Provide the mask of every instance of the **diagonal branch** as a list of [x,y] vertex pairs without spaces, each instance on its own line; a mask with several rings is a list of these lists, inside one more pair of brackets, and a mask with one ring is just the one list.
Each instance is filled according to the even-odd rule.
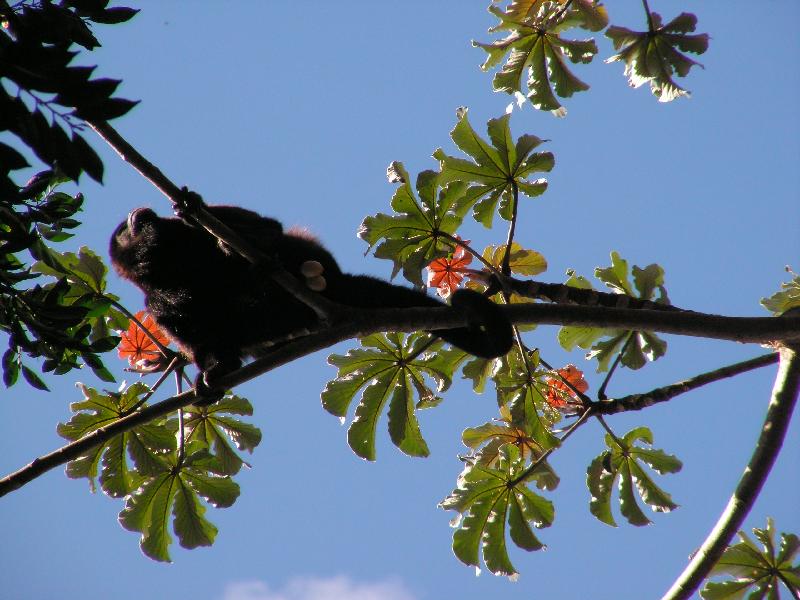
[[596,413],[607,415],[630,411],[641,410],[656,404],[670,400],[677,396],[688,392],[710,383],[778,362],[779,358],[778,353],[772,353],[716,369],[673,384],[657,388],[648,392],[630,395],[616,399],[602,400],[593,406]]
[[722,555],[754,504],[781,448],[800,389],[800,347],[784,347],[779,350],[780,362],[767,413],[755,450],[728,504],[714,527],[687,567],[661,600],[685,600],[691,597]]
[[[303,285],[280,265],[249,244],[228,227],[204,209],[201,204],[187,212],[192,219],[253,264],[261,264],[268,268],[268,273],[271,278],[293,296],[313,309],[322,319],[336,313],[337,307],[326,299]],[[157,167],[149,161],[130,144],[106,121],[87,121],[94,131],[115,150],[120,157],[150,182],[170,200],[174,207],[186,207],[189,193],[186,189],[180,189]]]

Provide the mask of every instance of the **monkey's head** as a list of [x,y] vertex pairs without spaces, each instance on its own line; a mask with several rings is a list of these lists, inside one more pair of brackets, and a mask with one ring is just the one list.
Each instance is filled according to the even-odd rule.
[[161,218],[151,209],[142,207],[132,210],[127,218],[115,230],[110,241],[109,253],[115,270],[123,277],[131,281],[143,289],[162,284],[164,280],[173,276],[174,266],[180,265],[177,258],[214,243],[206,233],[196,231],[177,218]]

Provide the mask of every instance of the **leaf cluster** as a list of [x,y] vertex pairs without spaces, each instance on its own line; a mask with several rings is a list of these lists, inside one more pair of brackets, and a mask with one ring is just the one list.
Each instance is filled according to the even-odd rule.
[[[23,360],[24,356],[42,359],[41,371],[63,374],[86,363],[104,381],[113,381],[113,377],[103,364],[98,355],[114,348],[119,342],[110,329],[124,329],[126,318],[112,307],[115,297],[106,293],[106,267],[100,258],[89,249],[83,247],[77,254],[56,252],[47,242],[61,242],[71,237],[70,231],[80,224],[75,217],[84,202],[81,195],[72,196],[54,189],[53,185],[62,179],[50,173],[33,184],[45,181],[48,185],[37,197],[30,200],[0,200],[0,329],[8,335],[7,349],[2,358],[3,378],[6,386],[14,385],[21,373],[28,383],[39,389],[47,389],[45,383]],[[25,252],[38,261],[30,266],[21,255]]]
[[[91,79],[95,67],[69,66],[78,53],[69,49],[75,44],[89,51],[100,45],[89,27],[93,23],[115,24],[130,20],[138,11],[126,7],[107,8],[108,0],[72,0],[56,4],[49,0],[35,2],[21,2],[12,8],[4,2],[0,5],[0,16],[4,26],[0,31],[0,132],[9,131],[34,152],[41,162],[76,182],[83,171],[98,182],[102,180],[103,166],[99,157],[80,134],[84,121],[102,121],[114,119],[127,113],[136,103],[113,95],[121,81],[104,78]],[[11,179],[10,172],[30,166],[24,156],[16,149],[5,143],[0,143],[0,199],[20,198],[20,187]]]
[[657,512],[669,512],[677,507],[669,495],[656,484],[648,473],[647,466],[661,475],[680,471],[682,464],[676,457],[652,448],[653,440],[652,432],[647,427],[639,427],[630,431],[620,438],[607,434],[605,438],[607,449],[594,459],[587,470],[587,484],[591,494],[590,511],[598,520],[612,526],[617,526],[611,511],[612,495],[615,481],[617,483],[620,511],[629,523],[636,526],[648,525],[652,522],[643,512],[636,499],[637,494],[644,503]]
[[[261,430],[237,417],[252,415],[252,407],[247,400],[234,396],[227,396],[210,407],[184,409],[180,418],[173,416],[159,418],[121,433],[98,445],[67,464],[67,475],[72,478],[87,478],[93,492],[98,481],[103,492],[114,498],[122,498],[125,503],[118,519],[125,529],[141,533],[140,547],[147,556],[160,561],[170,561],[169,548],[172,542],[169,523],[183,548],[212,545],[218,530],[205,516],[207,503],[215,507],[230,507],[239,496],[239,486],[233,479],[244,463],[236,450],[251,452],[261,441]],[[70,406],[74,414],[71,420],[58,426],[58,434],[73,441],[116,421],[141,407],[151,391],[144,383],[136,383],[117,392],[102,392],[80,384],[85,399]]]
[[[573,326],[566,326],[561,328],[558,334],[559,343],[567,351],[573,350],[576,346],[590,350],[586,357],[597,360],[597,372],[608,371],[611,360],[619,354],[622,365],[635,370],[642,368],[647,362],[656,360],[665,354],[668,343],[652,332],[605,329]],[[628,271],[628,262],[616,252],[611,252],[611,266],[604,268],[596,268],[594,275],[614,293],[650,301],[666,306],[670,304],[664,282],[664,269],[655,263],[642,268],[635,265]],[[585,278],[572,273],[566,285],[584,289],[593,289],[591,283]]]
[[648,25],[648,31],[639,32],[615,25],[609,26],[609,14],[600,2],[589,0],[513,0],[504,9],[493,5],[488,10],[499,19],[499,23],[490,29],[490,33],[507,32],[506,37],[490,43],[473,42],[474,46],[483,49],[488,55],[481,68],[485,71],[497,67],[505,58],[505,62],[492,80],[495,91],[524,95],[536,109],[552,111],[562,117],[567,113],[558,99],[571,97],[574,93],[588,90],[590,86],[575,75],[567,64],[590,63],[599,50],[594,39],[566,39],[563,33],[576,29],[594,33],[606,29],[605,35],[611,39],[618,52],[605,62],[622,61],[626,64],[625,74],[634,88],[649,82],[653,93],[662,102],[667,102],[689,93],[674,82],[673,75],[684,77],[696,63],[682,52],[704,53],[708,46],[709,36],[705,34],[689,35],[696,28],[696,16],[684,12],[663,26],[659,14],[653,12],[644,4]]
[[728,547],[722,557],[710,572],[712,576],[729,575],[735,578],[721,582],[708,582],[700,594],[704,600],[733,600],[746,597],[750,600],[776,600],[780,597],[779,590],[782,584],[796,597],[800,590],[800,563],[792,564],[800,551],[800,539],[795,534],[781,533],[779,546],[775,544],[775,529],[773,519],[768,517],[766,529],[753,528],[753,533],[761,547],[744,532],[739,531],[740,543]]

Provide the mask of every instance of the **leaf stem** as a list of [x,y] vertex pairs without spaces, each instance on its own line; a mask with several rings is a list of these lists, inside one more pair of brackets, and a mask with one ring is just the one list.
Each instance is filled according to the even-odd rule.
[[545,451],[528,467],[518,476],[509,482],[509,486],[513,486],[518,484],[528,478],[549,456],[556,449],[561,447],[564,441],[572,435],[572,433],[585,423],[592,412],[591,408],[584,411],[581,415],[565,432],[559,439],[559,444],[550,448]]
[[648,25],[648,31],[653,34],[655,31],[654,23],[652,17],[650,8],[647,0],[642,0],[643,6],[647,17]]
[[610,380],[616,369],[620,363],[623,356],[636,333],[635,331],[629,332],[625,342],[615,358],[615,359],[601,385],[597,393],[597,397],[599,401],[603,401],[607,399],[605,391]]
[[518,185],[515,179],[512,178],[510,182],[512,190],[512,215],[507,236],[506,249],[502,263],[501,272],[506,276],[510,276],[511,272],[510,265],[510,257],[515,231],[515,227],[518,215],[518,206],[519,194]]

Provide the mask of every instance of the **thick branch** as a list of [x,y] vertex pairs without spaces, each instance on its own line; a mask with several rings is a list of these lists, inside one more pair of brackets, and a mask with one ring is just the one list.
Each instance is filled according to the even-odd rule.
[[715,526],[683,572],[661,600],[684,600],[690,598],[720,558],[752,507],[770,471],[781,448],[800,389],[800,358],[797,347],[793,348],[783,347],[780,351],[780,363],[765,421],[754,452],[730,500]]
[[[446,307],[438,308],[420,308],[349,311],[341,314],[321,331],[292,342],[220,379],[219,386],[225,388],[233,387],[296,359],[344,340],[380,331],[411,331],[458,327],[467,324],[464,316]],[[64,447],[34,461],[22,469],[0,480],[0,496],[25,484],[46,471],[76,458],[88,449],[138,425],[192,403],[197,399],[193,392],[187,392],[141,410]],[[621,312],[628,313],[637,329],[655,329],[646,325],[648,315],[663,315],[654,311],[643,311],[574,306],[535,305],[523,308],[527,315],[537,315],[539,322],[567,324],[576,322],[602,327],[611,315]],[[774,322],[790,321],[795,327],[786,327],[783,333],[800,330],[800,319],[785,317],[753,319],[707,316],[735,324],[741,321],[757,321],[768,333],[774,331]],[[536,322],[536,319],[522,320],[518,306],[503,308],[519,322]],[[696,318],[696,313],[663,313],[678,319]],[[569,317],[559,317],[559,312],[568,312]],[[703,335],[698,332],[690,332],[685,335]],[[756,340],[769,339],[767,334]],[[737,331],[732,324],[731,331]],[[732,339],[719,335],[723,339]]]
[[768,343],[776,341],[800,341],[800,316],[760,317],[729,317],[688,311],[684,312],[675,312],[590,306],[534,304],[516,305],[504,307],[512,321],[518,323],[552,324],[643,331],[652,331],[707,338],[753,343]]
[[655,404],[670,400],[677,396],[688,392],[710,383],[778,362],[779,357],[777,353],[772,353],[716,369],[673,384],[654,389],[648,392],[626,396],[622,398],[605,400],[596,403],[593,408],[596,413],[603,414],[616,414],[622,412],[640,410],[647,408]]

